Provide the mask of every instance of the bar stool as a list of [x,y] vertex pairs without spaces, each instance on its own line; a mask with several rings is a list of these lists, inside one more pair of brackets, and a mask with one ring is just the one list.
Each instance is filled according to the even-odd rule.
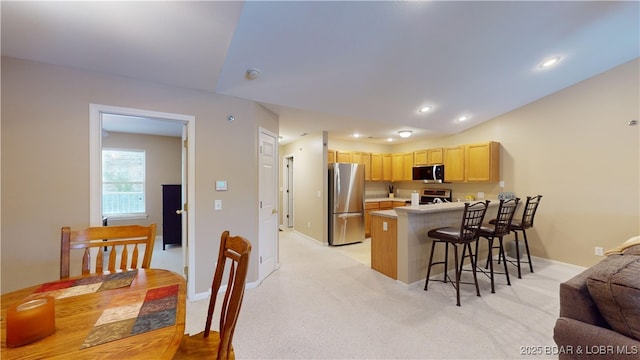
[[[478,231],[478,238],[485,238],[488,242],[488,249],[487,262],[484,269],[478,267],[478,270],[487,275],[485,269],[489,266],[489,275],[491,282],[491,292],[495,293],[493,257],[494,239],[497,238],[499,243],[497,247],[499,249],[498,264],[502,258],[504,266],[504,272],[508,285],[511,285],[507,266],[507,262],[502,238],[510,233],[512,221],[520,198],[514,198],[506,200],[500,200],[499,207],[497,213],[497,217],[488,224],[483,224]],[[476,265],[478,253],[479,241],[476,241]]]
[[[542,197],[542,195],[535,196],[528,196],[523,211],[522,220],[514,219],[511,224],[511,230],[515,235],[516,263],[511,260],[507,260],[510,264],[517,266],[518,272],[518,278],[521,278],[521,263],[528,263],[531,272],[534,272],[531,259],[527,237],[526,233],[526,229],[529,229],[533,227],[534,219],[538,207]],[[528,261],[520,261],[520,253],[518,232],[522,232]],[[492,220],[491,223],[496,220]]]
[[[465,203],[462,219],[460,227],[445,227],[432,229],[427,233],[428,237],[433,239],[426,278],[424,291],[428,290],[429,279],[432,266],[440,264],[444,264],[444,277],[442,282],[446,283],[448,279],[456,290],[457,301],[455,305],[460,306],[460,277],[466,251],[468,249],[472,267],[474,282],[476,289],[477,296],[480,296],[476,273],[476,262],[473,255],[471,247],[471,242],[478,240],[478,231],[482,224],[489,202],[488,200],[484,202],[478,202],[473,204]],[[448,253],[449,245],[453,245],[455,265],[455,285],[447,273]],[[435,247],[439,243],[445,244],[445,255],[443,261],[433,262]],[[459,262],[457,245],[463,245],[462,256]]]

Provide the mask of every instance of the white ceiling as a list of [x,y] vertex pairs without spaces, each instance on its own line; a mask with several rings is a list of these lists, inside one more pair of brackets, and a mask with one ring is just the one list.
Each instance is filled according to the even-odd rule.
[[[159,83],[235,96],[259,102],[280,115],[280,134],[287,142],[304,133],[328,130],[331,138],[346,139],[356,130],[371,141],[382,142],[404,128],[414,131],[413,139],[455,134],[640,56],[640,1],[573,2],[472,2],[406,1],[346,2],[305,1],[295,2],[250,1],[94,2],[23,2],[1,1],[2,55],[142,79]],[[543,71],[537,65],[550,56],[563,56],[558,66]],[[248,68],[258,68],[262,74],[257,80],[246,79],[245,73]],[[419,114],[416,109],[425,104],[434,106],[429,113]],[[455,120],[464,113],[471,118],[462,123]]]

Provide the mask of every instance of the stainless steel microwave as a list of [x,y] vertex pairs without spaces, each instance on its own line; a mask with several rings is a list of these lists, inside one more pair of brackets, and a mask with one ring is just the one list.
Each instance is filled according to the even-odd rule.
[[422,180],[426,183],[444,183],[444,165],[439,164],[437,165],[419,166],[413,167],[413,180]]

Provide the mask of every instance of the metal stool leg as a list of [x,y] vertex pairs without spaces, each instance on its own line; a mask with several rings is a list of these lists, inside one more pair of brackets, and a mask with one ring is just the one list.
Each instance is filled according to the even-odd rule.
[[521,231],[523,232],[524,241],[528,259],[529,263],[530,270],[533,274],[534,271],[532,265],[532,263],[529,248],[526,232],[525,228]]

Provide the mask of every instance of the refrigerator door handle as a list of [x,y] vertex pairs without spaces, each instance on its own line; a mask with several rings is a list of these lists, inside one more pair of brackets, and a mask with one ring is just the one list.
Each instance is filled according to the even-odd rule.
[[339,167],[335,167],[333,177],[333,208],[332,212],[334,213],[338,210],[339,206],[340,184],[339,177],[340,179],[340,174]]

